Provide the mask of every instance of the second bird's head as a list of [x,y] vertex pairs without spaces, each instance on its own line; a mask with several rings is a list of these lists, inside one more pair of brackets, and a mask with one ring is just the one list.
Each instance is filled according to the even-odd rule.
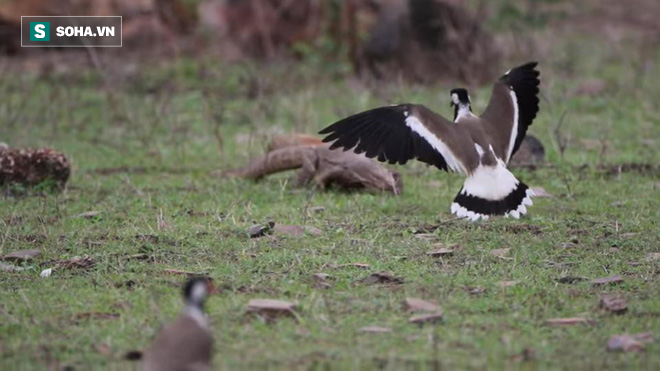
[[451,101],[450,106],[454,107],[465,106],[470,106],[470,97],[466,89],[460,88],[455,88],[450,91]]
[[190,279],[186,284],[183,291],[184,301],[185,299],[186,304],[196,306],[202,308],[211,290],[211,282],[209,278],[203,277],[196,277]]

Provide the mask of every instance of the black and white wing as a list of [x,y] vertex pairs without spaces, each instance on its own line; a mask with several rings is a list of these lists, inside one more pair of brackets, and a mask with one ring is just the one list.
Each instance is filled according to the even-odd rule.
[[498,156],[508,162],[518,149],[529,127],[538,113],[539,107],[539,100],[538,96],[540,81],[536,62],[530,62],[512,69],[506,73],[494,84],[490,102],[480,117],[486,121],[486,131],[495,141],[495,151]]
[[356,153],[363,153],[368,157],[384,162],[404,164],[412,158],[435,166],[440,169],[466,173],[469,166],[465,163],[479,160],[472,143],[467,147],[473,151],[467,151],[467,159],[461,157],[458,139],[469,137],[457,126],[421,105],[402,104],[378,108],[356,114],[341,120],[320,131],[320,134],[328,134],[322,142],[332,142],[331,149],[342,148],[346,150],[352,149]]

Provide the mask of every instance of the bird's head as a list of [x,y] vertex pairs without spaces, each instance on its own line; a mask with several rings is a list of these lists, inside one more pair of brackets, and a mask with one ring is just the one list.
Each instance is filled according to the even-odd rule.
[[206,299],[211,291],[211,282],[209,278],[205,277],[196,277],[190,279],[186,284],[184,288],[183,293],[184,299],[187,305],[190,305],[202,308]]
[[451,101],[450,106],[454,107],[461,106],[470,106],[470,97],[466,89],[460,88],[455,88],[450,91]]
[[454,107],[454,123],[461,117],[467,117],[472,116],[472,111],[470,103],[470,98],[468,93],[466,89],[461,88],[457,88],[450,91],[451,101],[450,106]]

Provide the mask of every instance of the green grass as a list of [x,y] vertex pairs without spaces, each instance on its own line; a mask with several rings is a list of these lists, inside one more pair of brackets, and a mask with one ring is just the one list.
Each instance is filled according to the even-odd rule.
[[[656,342],[639,354],[607,352],[605,346],[610,335],[650,331],[660,337],[660,261],[648,261],[647,254],[660,251],[660,182],[659,59],[639,78],[635,58],[617,60],[603,47],[569,63],[563,54],[542,62],[543,83],[541,112],[529,131],[546,143],[548,165],[535,170],[516,169],[515,173],[529,185],[544,187],[554,198],[536,199],[528,217],[518,220],[497,219],[473,224],[449,220],[448,205],[463,181],[460,176],[437,172],[419,163],[397,168],[404,175],[405,191],[401,197],[358,193],[322,192],[294,188],[285,174],[256,183],[214,175],[215,171],[245,164],[249,158],[262,152],[265,132],[298,130],[313,133],[347,113],[401,100],[423,103],[449,116],[447,86],[419,87],[388,85],[371,92],[347,81],[323,79],[305,69],[292,74],[283,66],[262,70],[255,67],[217,66],[202,73],[192,61],[153,70],[107,96],[94,77],[85,75],[76,81],[19,76],[4,80],[0,138],[14,147],[50,146],[67,153],[75,169],[65,193],[0,199],[0,254],[33,247],[43,254],[21,272],[0,272],[0,369],[42,369],[50,364],[71,365],[84,369],[136,367],[122,358],[126,351],[145,348],[162,324],[176,316],[180,308],[179,286],[185,278],[166,274],[166,268],[209,274],[222,291],[210,299],[207,308],[216,341],[214,366],[224,369],[251,368],[296,369],[574,368],[657,369],[660,365],[660,346]],[[246,303],[254,297],[296,301],[299,321],[285,319],[269,324],[245,316]],[[401,301],[410,296],[439,302],[445,314],[443,323],[420,327],[409,324]],[[247,238],[247,227],[272,220],[279,223],[316,226],[324,231],[323,236]],[[54,265],[48,261],[86,255],[98,262],[89,270],[55,270],[51,278],[39,278],[40,271]],[[620,293],[628,300],[629,312],[618,317],[598,309],[599,297],[606,293]],[[571,284],[557,282],[563,276],[603,277],[618,274],[626,279],[618,286],[593,287],[588,280]],[[603,78],[609,87],[594,98],[571,94],[584,79]],[[388,271],[405,281],[402,285],[365,285],[361,279],[376,271]],[[579,316],[595,319],[595,326],[548,327],[546,319]],[[205,108],[223,110],[221,151]],[[453,256],[437,259],[426,256],[436,243],[461,246]],[[612,174],[606,169],[627,163],[652,164],[653,169]],[[552,131],[564,111],[561,135],[569,140],[565,153],[560,155]],[[489,86],[473,91],[477,113],[487,104]],[[315,288],[312,273],[330,273],[332,288]],[[250,97],[247,86],[250,76],[257,76],[266,93]],[[580,139],[607,140],[607,151],[583,148]],[[118,318],[76,319],[77,313],[118,312]],[[362,334],[358,328],[373,325],[391,327],[390,334]],[[430,238],[419,238],[414,232],[430,225],[439,225]],[[492,256],[491,249],[510,248],[505,260]],[[524,362],[515,356],[533,348],[533,359]],[[93,209],[101,214],[88,220],[77,215]],[[322,213],[305,214],[308,205],[325,207]],[[346,263],[367,263],[371,268],[336,267]],[[515,287],[500,288],[498,281],[519,280]],[[101,343],[110,347],[109,356],[96,350]],[[158,229],[161,212],[168,228]],[[479,295],[469,293],[476,286],[486,290]],[[147,254],[148,260],[130,258],[136,254]]]

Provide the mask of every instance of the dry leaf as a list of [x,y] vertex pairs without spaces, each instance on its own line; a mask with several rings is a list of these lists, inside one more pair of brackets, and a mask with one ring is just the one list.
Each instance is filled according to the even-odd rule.
[[186,271],[184,271],[176,269],[166,269],[162,271],[167,274],[178,275],[180,275],[192,277],[199,276],[203,276],[203,275],[198,273]]
[[556,280],[560,283],[565,284],[572,284],[574,283],[588,280],[588,278],[583,276],[563,276]]
[[413,235],[416,238],[430,241],[431,240],[436,240],[439,238],[438,235],[437,235],[433,233],[417,233]]
[[497,283],[498,286],[504,288],[510,287],[514,286],[518,284],[518,281],[501,281]]
[[471,295],[479,295],[483,294],[486,290],[486,288],[481,286],[477,286],[473,287],[468,286],[464,288],[468,291],[468,293]]
[[546,324],[552,326],[570,326],[582,324],[595,325],[595,321],[591,319],[576,317],[572,318],[558,318],[546,320]]
[[534,193],[534,197],[539,198],[553,198],[553,195],[552,195],[546,191],[543,187],[531,187],[531,189]]
[[509,248],[503,248],[501,249],[495,249],[490,251],[490,254],[496,257],[501,259],[505,259],[510,250]]
[[453,249],[447,248],[438,248],[427,253],[427,255],[434,257],[449,256],[453,255],[454,251]]
[[2,257],[2,260],[15,262],[18,261],[26,261],[31,260],[41,255],[40,251],[35,249],[27,249],[25,250],[21,250],[12,252],[7,254]]
[[372,333],[388,333],[392,332],[392,329],[386,327],[372,326],[366,326],[368,327],[363,327],[358,329],[359,332]]
[[89,212],[84,212],[76,215],[76,217],[88,219],[92,219],[100,215],[100,212],[98,211],[87,211]]
[[624,281],[624,279],[619,275],[615,275],[613,276],[605,277],[593,279],[591,282],[594,286],[598,286],[606,284],[618,284]]
[[285,316],[294,317],[294,312],[295,304],[287,301],[268,299],[253,299],[248,302],[247,312],[258,315],[267,320],[272,320],[278,317]]
[[621,335],[614,335],[610,337],[607,343],[607,351],[613,351],[636,352],[645,350],[645,345],[641,342],[636,339],[632,336],[627,334],[623,334]]
[[248,304],[248,311],[258,311],[263,309],[267,310],[280,311],[287,311],[291,312],[295,308],[295,304],[291,302],[281,300],[271,299],[251,299]]
[[370,265],[369,264],[361,263],[348,263],[346,264],[341,264],[335,267],[338,267],[336,268],[349,267],[354,267],[364,269],[369,269],[370,267]]
[[86,256],[81,257],[74,257],[69,259],[62,260],[57,262],[57,267],[68,269],[87,269],[95,265],[96,263],[92,257]]
[[403,301],[407,310],[415,312],[419,311],[430,312],[438,311],[439,307],[436,303],[430,302],[422,299],[414,298],[407,298]]
[[362,279],[362,283],[367,284],[402,284],[404,283],[402,278],[396,277],[389,272],[381,271],[383,272],[377,272],[370,274],[367,278]]
[[443,319],[443,314],[441,311],[437,311],[432,313],[426,314],[416,315],[412,317],[410,317],[408,321],[409,323],[420,324],[434,323],[441,322]]
[[612,313],[617,314],[622,314],[626,312],[628,308],[627,303],[625,299],[621,297],[613,295],[606,295],[600,298],[600,307]]

